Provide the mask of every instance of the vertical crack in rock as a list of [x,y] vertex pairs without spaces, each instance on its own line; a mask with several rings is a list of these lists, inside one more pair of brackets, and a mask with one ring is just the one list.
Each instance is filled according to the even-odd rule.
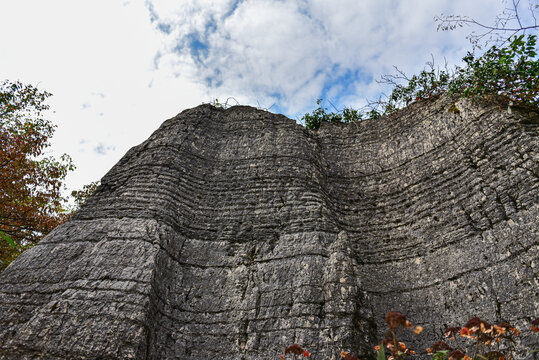
[[372,315],[370,311],[366,306],[366,300],[361,292],[361,278],[357,276],[357,269],[358,265],[354,258],[352,251],[352,245],[346,232],[341,231],[329,247],[329,258],[326,262],[323,281],[324,285],[324,321],[321,336],[326,347],[320,356],[329,359],[336,359],[341,354],[335,353],[335,348],[345,349],[365,356],[372,347],[368,345],[376,343],[374,329],[369,319]]
[[[491,321],[505,320],[525,329],[530,319],[539,316],[538,232],[539,214],[539,118],[523,109],[502,112],[494,105],[442,98],[428,104],[415,104],[393,116],[350,124],[325,124],[316,132],[306,130],[285,117],[247,107],[235,107],[225,110],[205,105],[187,110],[167,121],[143,143],[131,149],[102,180],[102,185],[76,215],[19,258],[0,275],[0,359],[235,359],[258,360],[278,357],[285,347],[297,342],[321,359],[338,359],[341,350],[353,351],[367,358],[385,329],[384,316],[387,311],[400,311],[425,328],[423,336],[404,339],[417,351],[438,339],[445,326],[459,324],[476,315]],[[532,340],[524,337],[520,350]]]

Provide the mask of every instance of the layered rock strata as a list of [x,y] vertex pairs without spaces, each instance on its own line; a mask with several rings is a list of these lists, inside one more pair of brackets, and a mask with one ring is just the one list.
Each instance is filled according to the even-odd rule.
[[[424,335],[407,339],[416,351],[439,339],[444,328],[477,315],[490,321],[505,320],[524,328],[539,313],[539,228],[539,115],[524,109],[501,110],[496,106],[442,98],[427,104],[415,104],[393,116],[350,124],[324,124],[319,131],[309,131],[284,116],[240,106],[224,110],[205,105],[185,111],[166,122],[145,142],[131,149],[102,180],[102,185],[75,216],[51,233],[0,274],[0,359],[276,359],[286,346],[297,342],[319,359],[340,359],[340,349],[369,354],[384,332],[384,313],[398,310],[425,328]],[[523,345],[534,341],[524,336]]]

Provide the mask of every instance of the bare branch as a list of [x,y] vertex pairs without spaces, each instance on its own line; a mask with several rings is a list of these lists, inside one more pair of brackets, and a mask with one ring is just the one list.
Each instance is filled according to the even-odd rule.
[[493,25],[485,24],[467,16],[453,15],[446,15],[442,14],[434,18],[438,24],[437,29],[442,31],[453,30],[459,27],[468,26],[475,26],[485,31],[477,33],[474,31],[467,37],[474,47],[481,48],[480,44],[482,41],[486,45],[491,42],[502,45],[511,37],[519,33],[525,33],[531,30],[539,31],[539,26],[537,22],[536,12],[539,8],[539,4],[535,4],[536,0],[528,0],[529,5],[528,8],[530,17],[534,21],[529,23],[525,23],[519,11],[520,0],[511,0],[512,7],[503,10],[501,14],[497,15]]
[[334,109],[334,110],[338,112],[342,110],[339,110],[328,98],[327,100],[331,105]]
[[516,1],[516,3],[515,4],[515,0],[512,0],[514,9],[515,9],[515,17],[519,24],[520,28],[523,28],[523,26],[521,22],[520,17],[518,13],[518,6],[520,2],[520,0]]

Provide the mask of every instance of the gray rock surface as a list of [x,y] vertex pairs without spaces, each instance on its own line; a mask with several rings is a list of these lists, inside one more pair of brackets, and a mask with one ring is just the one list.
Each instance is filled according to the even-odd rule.
[[[421,336],[407,336],[408,345],[419,352],[440,337],[446,326],[465,323],[473,314],[491,321],[504,319],[524,329],[539,313],[539,153],[539,115],[521,109],[501,110],[496,106],[442,98],[426,105],[417,103],[391,117],[351,124],[324,124],[319,131],[309,131],[284,116],[240,106],[225,110],[203,105],[186,111],[167,121],[145,142],[131,149],[102,180],[102,185],[74,217],[51,233],[0,274],[0,359],[276,359],[286,346],[297,343],[308,349],[315,359],[337,359],[342,349],[369,354],[384,332],[384,313],[398,310],[426,329]],[[523,336],[523,345],[538,342],[530,336]]]

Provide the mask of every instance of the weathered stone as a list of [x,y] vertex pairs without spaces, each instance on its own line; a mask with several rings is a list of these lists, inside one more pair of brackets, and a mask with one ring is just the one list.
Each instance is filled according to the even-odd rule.
[[[421,336],[409,336],[410,347],[420,350],[441,337],[444,327],[463,323],[474,314],[492,322],[503,319],[525,329],[539,313],[538,229],[539,219],[539,118],[522,110],[502,111],[496,106],[442,98],[428,104],[415,104],[393,116],[350,124],[324,124],[318,132],[308,131],[286,117],[244,106],[224,110],[205,105],[185,111],[166,122],[145,142],[131,149],[102,180],[102,185],[74,217],[59,227],[0,274],[0,359],[274,359],[292,342],[307,348],[316,359],[338,359],[341,349],[367,354],[384,333],[384,313],[398,310],[426,329]],[[524,336],[523,345],[533,340]]]

